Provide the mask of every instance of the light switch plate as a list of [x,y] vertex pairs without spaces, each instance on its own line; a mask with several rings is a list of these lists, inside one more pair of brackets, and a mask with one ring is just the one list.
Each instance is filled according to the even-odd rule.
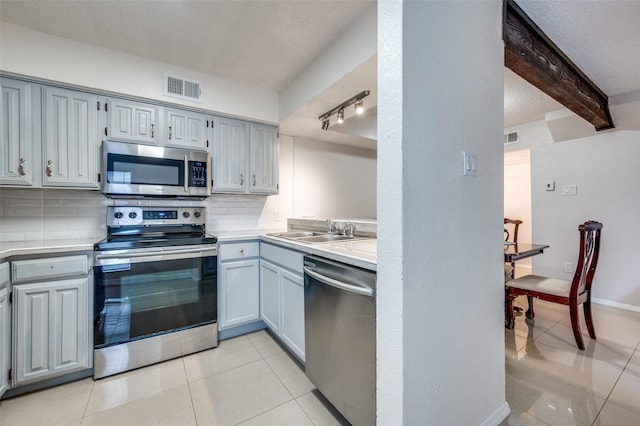
[[566,196],[577,195],[577,185],[564,185],[563,188],[562,194]]
[[463,156],[464,164],[463,175],[473,176],[477,176],[477,156],[475,153],[467,151],[463,151]]

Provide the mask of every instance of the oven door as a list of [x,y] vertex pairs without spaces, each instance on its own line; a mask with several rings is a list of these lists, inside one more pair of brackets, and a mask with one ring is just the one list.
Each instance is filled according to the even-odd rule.
[[96,263],[94,268],[95,296],[94,340],[96,349],[104,348],[176,331],[217,323],[217,258],[215,245],[198,246],[170,247],[139,250],[125,250],[97,252],[95,257]]

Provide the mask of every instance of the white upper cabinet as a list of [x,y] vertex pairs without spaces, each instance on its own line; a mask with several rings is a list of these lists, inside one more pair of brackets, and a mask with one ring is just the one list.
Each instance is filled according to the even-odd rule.
[[110,140],[117,140],[135,142],[158,145],[160,140],[159,135],[160,126],[159,119],[159,107],[154,105],[119,99],[109,98],[106,105],[107,115],[107,125],[105,137]]
[[97,188],[98,142],[97,115],[97,96],[92,94],[64,89],[48,87],[44,87],[43,92],[44,111],[42,136],[43,140],[43,186],[72,187],[80,187]]
[[214,176],[212,191],[228,193],[276,194],[278,190],[278,144],[277,131],[275,127],[253,124],[237,120],[216,117],[214,124],[214,137],[212,154],[213,158]]
[[209,117],[203,114],[180,110],[172,109],[166,109],[167,137],[167,146],[184,147],[192,149],[198,149],[207,150],[209,145]]
[[250,149],[250,160],[249,164],[250,174],[250,185],[249,192],[256,193],[273,194],[277,194],[279,189],[278,180],[278,138],[277,129],[273,127],[255,124],[251,124]]
[[217,192],[244,193],[247,187],[246,170],[247,128],[247,123],[238,120],[216,117],[214,124],[214,129],[215,135],[213,143],[212,155],[213,169],[214,167],[212,191]]
[[32,185],[33,179],[34,162],[32,157],[33,141],[33,118],[32,96],[38,95],[40,87],[31,83],[2,78],[2,102],[0,106],[0,138],[0,146],[2,155],[0,157],[0,184],[23,185]]

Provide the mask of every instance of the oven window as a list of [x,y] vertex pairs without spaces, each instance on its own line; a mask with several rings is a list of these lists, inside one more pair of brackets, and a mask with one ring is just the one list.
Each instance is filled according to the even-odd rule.
[[184,161],[169,159],[165,159],[117,154],[109,154],[107,162],[107,182],[113,184],[155,185],[184,186]]
[[95,267],[95,305],[94,336],[96,349],[158,334],[215,322],[217,318],[217,257],[213,257],[172,260],[159,262],[125,263]]

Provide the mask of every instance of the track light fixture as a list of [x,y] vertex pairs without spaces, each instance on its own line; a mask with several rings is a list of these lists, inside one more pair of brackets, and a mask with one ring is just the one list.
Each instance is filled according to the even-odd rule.
[[322,129],[327,130],[330,124],[329,120],[332,115],[337,113],[337,123],[343,123],[344,119],[344,109],[350,106],[355,104],[355,110],[358,115],[364,113],[364,104],[363,99],[370,94],[370,90],[365,90],[360,93],[347,100],[339,105],[324,113],[317,118],[322,121]]

